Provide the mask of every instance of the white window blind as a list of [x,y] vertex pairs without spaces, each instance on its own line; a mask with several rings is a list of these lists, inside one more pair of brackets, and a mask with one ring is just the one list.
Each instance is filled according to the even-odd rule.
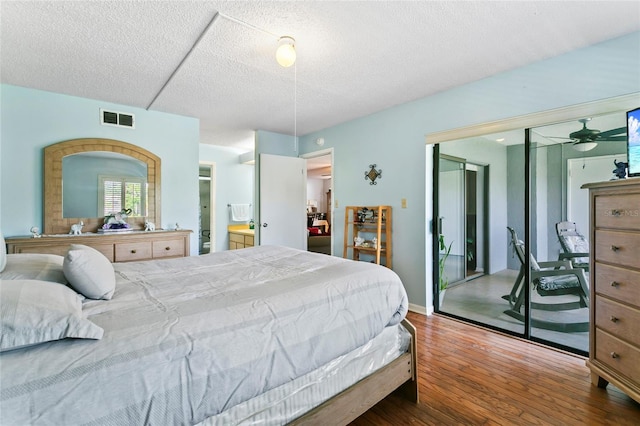
[[116,176],[109,176],[99,175],[99,210],[104,216],[122,211],[124,209],[131,209],[132,213],[128,216],[144,216],[146,204],[146,181],[144,178]]

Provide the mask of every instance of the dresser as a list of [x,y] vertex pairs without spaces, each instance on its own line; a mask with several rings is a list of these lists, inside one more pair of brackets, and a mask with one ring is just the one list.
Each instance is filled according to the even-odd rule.
[[591,371],[591,377],[593,385],[603,388],[610,382],[640,403],[640,177],[625,180],[596,183],[584,185],[590,192],[590,349],[587,364]]
[[43,236],[39,238],[27,237],[10,237],[6,239],[8,253],[38,253],[62,255],[66,255],[70,244],[83,244],[94,248],[102,253],[112,262],[122,262],[181,257],[190,256],[190,230],[170,231],[157,230],[159,231],[134,231],[123,233],[106,234],[88,233],[77,236],[64,234]]

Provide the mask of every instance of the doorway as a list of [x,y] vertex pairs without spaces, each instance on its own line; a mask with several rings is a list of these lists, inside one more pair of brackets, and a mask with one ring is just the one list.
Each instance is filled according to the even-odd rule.
[[486,256],[485,251],[486,243],[487,215],[485,211],[488,182],[487,165],[469,163],[466,159],[444,154],[439,154],[438,189],[439,198],[438,203],[439,213],[438,217],[439,237],[439,291],[443,292],[448,288],[482,276],[484,272]]
[[330,153],[317,156],[306,158],[307,168],[307,250],[314,252],[328,254],[332,254],[332,241],[333,227],[332,221],[333,217],[332,212],[332,156]]
[[199,223],[198,246],[200,255],[216,251],[215,242],[215,163],[200,163],[199,168]]
[[466,238],[465,243],[466,251],[465,255],[466,269],[466,280],[470,279],[477,278],[483,275],[485,270],[486,249],[487,245],[485,236],[488,225],[487,220],[486,208],[488,188],[488,166],[477,164],[467,163],[465,171],[466,175],[466,186],[465,190],[466,204]]
[[333,167],[334,161],[333,148],[329,148],[301,155],[300,157],[305,159],[307,167],[307,216],[306,220],[307,248],[310,251],[331,255],[333,251],[333,238],[334,220],[333,209],[334,205],[333,176]]

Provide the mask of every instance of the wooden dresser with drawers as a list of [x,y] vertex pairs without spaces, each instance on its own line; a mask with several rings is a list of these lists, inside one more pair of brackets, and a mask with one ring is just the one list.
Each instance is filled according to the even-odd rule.
[[86,233],[77,236],[64,234],[43,236],[39,238],[25,237],[10,237],[6,238],[8,253],[36,253],[66,255],[70,244],[81,244],[90,246],[101,252],[112,262],[124,262],[190,256],[190,230],[170,231],[157,230],[148,232],[142,231],[134,231],[123,233],[106,234]]
[[624,180],[596,183],[584,185],[590,191],[590,349],[587,364],[591,371],[592,384],[603,388],[610,382],[640,403],[640,178],[631,178]]

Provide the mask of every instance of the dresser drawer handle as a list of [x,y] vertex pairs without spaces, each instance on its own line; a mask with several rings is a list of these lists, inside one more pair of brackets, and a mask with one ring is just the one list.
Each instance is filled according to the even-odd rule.
[[619,358],[619,354],[618,354],[615,352],[611,352],[611,357],[615,359],[615,358]]
[[611,215],[617,217],[621,216],[621,211],[616,209],[615,209],[611,211]]
[[165,247],[165,250],[168,251],[172,248],[169,247]]
[[135,254],[137,252],[135,251],[137,250],[133,249],[132,248],[131,253]]
[[620,250],[620,247],[613,245],[612,244],[611,249],[614,252],[616,252]]
[[616,317],[612,315],[610,318],[611,321],[615,323],[618,322],[619,319]]
[[612,281],[611,284],[612,287],[617,287],[621,284],[615,281]]

